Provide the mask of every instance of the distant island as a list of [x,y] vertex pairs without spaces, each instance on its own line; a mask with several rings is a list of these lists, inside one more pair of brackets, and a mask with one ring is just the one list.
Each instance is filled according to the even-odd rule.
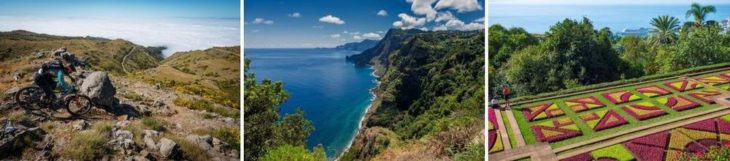
[[359,51],[363,51],[371,48],[375,46],[380,41],[376,40],[364,39],[366,40],[364,40],[360,42],[354,42],[348,43],[341,45],[336,46],[335,49],[348,50]]

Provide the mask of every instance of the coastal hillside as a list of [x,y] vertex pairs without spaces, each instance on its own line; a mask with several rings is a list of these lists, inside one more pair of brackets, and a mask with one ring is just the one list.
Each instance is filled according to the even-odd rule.
[[484,96],[484,33],[478,31],[468,32],[450,31],[428,32],[424,31],[391,29],[376,46],[361,53],[347,58],[347,60],[359,65],[374,65],[381,83],[376,90],[377,97],[366,115],[363,128],[359,131],[350,148],[341,156],[339,160],[482,160],[483,156]]
[[[0,159],[19,160],[238,160],[240,139],[237,101],[233,103],[224,100],[238,100],[239,67],[238,59],[239,47],[216,47],[199,51],[178,52],[166,58],[161,55],[162,47],[146,47],[121,39],[114,40],[92,37],[71,37],[40,34],[24,31],[0,32],[0,110],[0,126],[10,126],[16,128],[16,132],[0,134],[0,151],[12,152],[0,154]],[[78,79],[74,84],[80,92],[98,101],[89,113],[74,117],[64,110],[25,110],[12,98],[20,88],[32,85],[33,74],[43,62],[50,60],[58,48],[65,48],[88,66],[70,74]],[[211,71],[218,71],[215,76]]]

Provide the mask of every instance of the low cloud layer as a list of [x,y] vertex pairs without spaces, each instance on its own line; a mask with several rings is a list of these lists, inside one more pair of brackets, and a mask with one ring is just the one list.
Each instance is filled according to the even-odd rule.
[[124,39],[143,46],[165,46],[169,48],[162,53],[166,56],[169,56],[175,52],[181,51],[198,50],[205,49],[216,46],[233,46],[240,45],[240,19],[192,18],[160,18],[138,19],[108,19],[81,17],[48,18],[5,16],[0,16],[0,31],[25,30],[33,32],[64,36],[87,36],[102,37],[112,39]]

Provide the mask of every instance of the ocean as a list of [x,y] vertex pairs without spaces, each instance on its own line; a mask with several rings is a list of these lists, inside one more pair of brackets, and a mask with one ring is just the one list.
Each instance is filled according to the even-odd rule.
[[[693,18],[686,18],[685,15],[690,6],[689,1],[687,4],[677,5],[678,4],[666,5],[528,5],[506,4],[488,4],[488,23],[490,26],[494,24],[500,24],[506,27],[521,27],[531,33],[543,33],[558,22],[568,18],[577,20],[581,20],[584,16],[589,18],[592,22],[596,30],[605,27],[609,27],[614,34],[625,29],[651,28],[650,22],[652,18],[662,15],[668,15],[676,17],[680,20],[680,25],[687,21],[693,21]],[[719,22],[730,17],[730,5],[724,4],[720,5],[715,5],[716,9],[716,13],[709,14],[705,20],[715,20]]]
[[307,147],[311,148],[318,144],[323,144],[327,152],[328,158],[333,159],[347,147],[356,134],[361,120],[366,110],[372,102],[373,96],[370,90],[378,84],[371,68],[356,67],[345,60],[346,56],[360,53],[360,52],[329,49],[244,49],[245,58],[252,60],[250,69],[256,76],[257,80],[269,79],[283,82],[286,89],[289,93],[289,100],[280,106],[280,115],[283,116],[287,113],[292,113],[298,106],[305,112],[305,116],[313,122],[315,129],[307,141]]

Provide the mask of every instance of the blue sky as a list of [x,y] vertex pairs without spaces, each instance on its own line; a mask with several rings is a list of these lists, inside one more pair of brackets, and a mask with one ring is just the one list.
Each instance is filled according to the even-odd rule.
[[205,49],[216,46],[235,46],[240,45],[240,0],[154,0],[71,0],[67,1],[47,0],[0,0],[0,31],[23,30],[40,33],[65,36],[93,36],[114,39],[121,38],[140,45],[149,46],[165,46],[169,48],[162,53],[169,56],[174,52]]
[[[434,30],[470,30],[483,28],[483,22],[473,22],[484,17],[484,0],[344,0],[340,1],[322,0],[247,0],[244,4],[244,48],[296,48],[331,47],[349,42],[360,41],[364,39],[380,39],[388,29],[395,27]],[[401,25],[394,27],[394,22]],[[378,15],[381,10],[385,11]]]
[[236,0],[208,0],[204,1],[200,0],[72,0],[68,1],[50,0],[2,0],[0,3],[0,15],[10,15],[17,16],[22,15],[45,16],[56,16],[61,15],[65,16],[82,17],[90,16],[97,17],[204,17],[209,18],[213,17],[218,18],[239,18],[240,1]]
[[615,33],[628,29],[651,28],[650,22],[652,18],[662,15],[668,15],[678,18],[681,22],[692,21],[692,17],[686,17],[685,13],[690,7],[691,3],[696,2],[702,5],[714,5],[718,11],[708,15],[706,19],[720,21],[730,17],[730,1],[714,0],[696,0],[692,1],[680,0],[594,0],[590,1],[580,0],[553,0],[549,1],[537,0],[489,0],[488,19],[488,25],[500,24],[506,27],[520,27],[532,33],[543,33],[556,23],[567,18],[578,20],[585,16],[592,21],[595,28],[599,28],[608,27]]

